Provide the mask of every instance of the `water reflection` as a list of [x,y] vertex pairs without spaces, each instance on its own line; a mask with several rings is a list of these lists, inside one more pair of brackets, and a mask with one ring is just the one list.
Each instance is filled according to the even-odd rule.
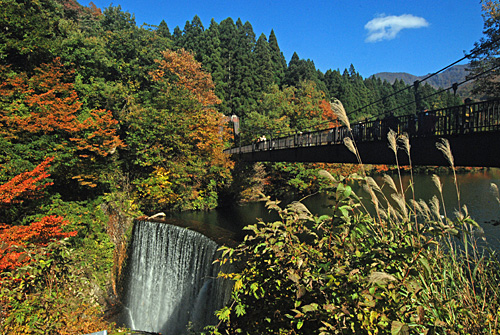
[[[462,205],[466,205],[471,216],[475,220],[481,225],[490,244],[500,246],[500,226],[495,225],[500,219],[500,207],[491,193],[490,186],[492,182],[500,185],[500,169],[489,169],[485,171],[457,174],[461,198],[460,201]],[[247,225],[256,223],[259,218],[265,221],[273,221],[279,219],[277,214],[266,209],[263,202],[259,202],[233,206],[208,212],[187,212],[171,214],[171,216],[178,219],[222,227],[237,232],[240,238],[245,234],[240,229]],[[426,202],[435,195],[439,196],[437,188],[431,179],[431,175],[423,174],[414,174],[416,199],[422,199]],[[441,174],[440,178],[443,185],[443,192],[448,216],[453,217],[453,212],[459,208],[454,181],[452,174]],[[318,194],[302,200],[312,213],[319,215],[331,213],[332,201],[324,194]],[[410,175],[402,175],[403,188],[408,188]],[[383,185],[382,177],[374,177],[379,185]],[[393,175],[395,183],[399,186],[399,180],[397,175]],[[407,191],[407,198],[411,197],[411,192]],[[357,192],[362,195],[358,188]],[[369,199],[368,195],[363,196]]]

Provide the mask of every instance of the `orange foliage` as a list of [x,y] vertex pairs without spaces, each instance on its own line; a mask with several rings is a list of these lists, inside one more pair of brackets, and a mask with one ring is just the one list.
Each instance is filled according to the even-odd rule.
[[59,216],[52,215],[44,217],[39,221],[35,222],[28,226],[14,226],[0,225],[0,272],[7,270],[11,270],[30,262],[31,258],[20,247],[26,246],[29,242],[39,246],[46,246],[49,242],[76,235],[77,231],[69,232],[63,232],[61,227],[70,222]]
[[331,108],[331,104],[325,100],[324,99],[320,102],[319,106],[322,111],[322,119],[326,121],[329,121],[328,126],[328,128],[336,127],[340,125],[337,116],[333,111]]
[[[3,108],[0,114],[0,135],[12,139],[16,139],[27,132],[34,134],[66,134],[62,137],[75,143],[78,150],[88,150],[105,157],[111,149],[124,146],[116,132],[118,121],[114,120],[110,111],[100,110],[93,110],[85,114],[82,110],[82,105],[72,83],[67,82],[67,78],[73,72],[64,70],[59,59],[55,59],[52,63],[42,65],[35,70],[35,74],[29,78],[22,74],[15,77],[6,78],[0,84],[0,97],[3,103],[8,104],[9,108]],[[0,69],[0,73],[6,73],[6,67]],[[62,139],[64,145],[68,144]]]
[[[76,235],[77,231],[71,232],[63,232],[61,227],[69,223],[60,216],[52,215],[44,217],[28,226],[9,226],[4,224],[0,224],[0,272],[7,270],[11,270],[30,262],[30,257],[24,252],[23,247],[30,243],[40,246],[45,246],[51,241]],[[49,176],[47,169],[53,158],[48,158],[33,170],[21,174],[15,177],[8,182],[0,186],[0,204],[5,206],[10,205],[20,198],[28,198],[34,196],[42,189],[50,184],[41,182]]]
[[381,165],[374,165],[374,168],[377,173],[380,173],[389,171],[389,167],[387,165],[383,164]]
[[159,64],[159,69],[151,73],[154,80],[158,80],[164,76],[166,71],[174,74],[178,77],[177,85],[189,90],[203,106],[211,106],[219,104],[221,102],[214,93],[215,85],[212,80],[211,74],[202,70],[201,63],[195,61],[193,54],[183,49],[176,51],[167,50],[162,52],[163,59],[155,61]]
[[28,198],[34,196],[42,189],[51,184],[49,183],[40,184],[39,182],[48,177],[49,175],[46,170],[49,164],[53,159],[52,157],[47,159],[36,167],[34,170],[19,174],[6,183],[0,186],[0,205],[6,205],[11,204],[16,197],[18,201],[23,201],[18,198]]
[[204,71],[200,63],[195,60],[193,54],[183,49],[175,51],[167,50],[162,53],[163,59],[155,61],[159,64],[159,69],[151,73],[154,80],[159,81],[165,80],[166,74],[172,74],[176,76],[177,80],[174,85],[181,89],[187,89],[193,96],[204,108],[189,111],[185,118],[189,118],[189,127],[191,131],[189,137],[196,146],[200,154],[210,158],[212,165],[221,165],[228,167],[231,163],[222,152],[223,145],[223,141],[231,135],[225,126],[224,116],[213,107],[221,102],[214,93],[215,85],[212,80],[211,74]]

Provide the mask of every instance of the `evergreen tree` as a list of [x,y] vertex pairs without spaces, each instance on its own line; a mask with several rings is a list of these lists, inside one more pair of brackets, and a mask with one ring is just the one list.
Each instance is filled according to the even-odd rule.
[[285,73],[287,66],[285,58],[278,45],[278,42],[273,29],[269,36],[269,43],[272,65],[273,63],[274,83],[281,87],[283,84]]
[[269,86],[275,81],[273,70],[273,65],[270,47],[264,34],[261,34],[257,41],[255,49],[256,69],[256,87],[257,91],[266,91]]
[[327,90],[325,83],[318,77],[318,72],[316,69],[313,61],[309,59],[305,60],[299,58],[295,51],[290,61],[287,69],[285,73],[284,85],[298,87],[302,81],[310,81],[314,82],[319,90],[326,92]]
[[315,68],[310,67],[311,63],[300,59],[297,53],[294,52],[290,61],[287,69],[285,73],[284,84],[288,86],[297,86],[301,81],[308,80],[314,80],[314,74]]
[[173,41],[174,41],[177,46],[181,41],[182,37],[182,30],[178,27],[180,26],[176,26],[172,34]]
[[191,23],[187,21],[183,31],[182,39],[177,44],[178,46],[194,53],[196,60],[201,61],[203,57],[202,44],[202,37],[204,30],[203,24],[197,14],[193,19]]
[[156,31],[159,36],[166,38],[171,38],[171,34],[167,24],[164,20],[162,20],[159,25]]
[[209,28],[204,31],[201,40],[202,58],[201,62],[206,71],[212,74],[212,79],[216,85],[215,94],[221,99],[225,98],[222,91],[224,76],[224,71],[221,56],[222,51],[221,46],[219,27],[219,24],[212,18]]
[[234,71],[236,64],[235,56],[237,48],[236,46],[237,42],[237,31],[234,22],[231,18],[227,18],[220,23],[219,27],[221,51],[221,65],[223,77],[219,97],[222,99],[223,103],[221,107],[222,111],[225,115],[229,115],[234,114],[232,101],[234,88]]
[[233,93],[232,104],[234,112],[239,115],[243,116],[254,107],[257,99],[256,92],[257,92],[256,81],[256,60],[253,52],[256,44],[255,35],[251,24],[247,21],[243,24],[240,18],[236,21],[237,37],[236,52],[234,56],[235,60],[235,65],[233,78],[234,78],[233,84],[234,88]]
[[335,98],[341,100],[340,97],[342,96],[343,92],[342,77],[339,71],[340,70],[327,70],[324,76],[324,82],[327,88],[327,90],[331,99]]

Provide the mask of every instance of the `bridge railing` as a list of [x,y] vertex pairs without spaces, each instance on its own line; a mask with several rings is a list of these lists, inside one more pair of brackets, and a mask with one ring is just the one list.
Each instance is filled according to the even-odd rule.
[[335,144],[342,144],[346,137],[351,137],[357,142],[385,140],[390,129],[398,133],[406,133],[412,138],[420,137],[457,135],[478,132],[485,132],[500,131],[500,99],[468,104],[435,110],[400,116],[389,115],[383,119],[364,121],[351,124],[351,132],[344,126],[340,126],[323,130],[308,132],[299,132],[290,136],[275,138],[225,150],[229,154],[247,153],[256,151],[284,149]]

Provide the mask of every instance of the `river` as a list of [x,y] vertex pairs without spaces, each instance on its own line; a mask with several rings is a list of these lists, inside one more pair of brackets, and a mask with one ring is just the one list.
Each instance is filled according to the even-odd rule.
[[[500,188],[500,169],[489,169],[485,171],[462,173],[457,174],[462,206],[466,205],[470,215],[483,229],[489,245],[500,249],[500,206],[492,194],[490,184],[495,182]],[[204,212],[183,212],[170,214],[171,217],[182,221],[221,227],[229,230],[238,232],[240,237],[242,236],[241,228],[247,225],[256,223],[259,218],[265,221],[270,221],[278,219],[277,214],[268,212],[263,202],[256,202],[222,208],[216,210]],[[431,174],[414,174],[416,199],[422,199],[427,201],[434,195],[439,196],[436,186],[431,179]],[[453,179],[453,174],[441,174],[440,178],[443,185],[443,192],[448,216],[453,217],[453,213],[458,207],[455,185]],[[331,202],[325,194],[317,194],[302,200],[313,214],[331,214]],[[408,186],[410,175],[403,175],[402,179],[404,187]],[[382,186],[382,177],[376,176],[375,180]],[[393,175],[394,181],[399,185],[398,175]],[[407,192],[407,198],[411,197],[411,193]]]

